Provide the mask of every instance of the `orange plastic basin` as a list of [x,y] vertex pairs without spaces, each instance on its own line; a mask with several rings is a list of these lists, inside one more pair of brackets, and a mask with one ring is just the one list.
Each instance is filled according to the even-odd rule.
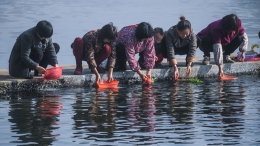
[[110,82],[106,81],[103,81],[99,83],[97,83],[97,87],[100,88],[117,88],[119,83],[119,81],[115,80],[114,80]]
[[224,81],[236,80],[238,78],[236,76],[232,76],[224,75],[219,78]]
[[46,69],[46,73],[41,75],[43,76],[42,77],[47,80],[54,80],[59,79],[62,74],[62,67],[52,67],[54,68],[50,68]]

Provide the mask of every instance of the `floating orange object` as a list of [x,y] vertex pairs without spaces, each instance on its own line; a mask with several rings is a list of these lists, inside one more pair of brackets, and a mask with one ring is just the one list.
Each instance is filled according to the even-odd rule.
[[100,88],[117,88],[119,83],[119,82],[120,81],[114,80],[110,82],[107,81],[97,82],[97,87]]
[[46,69],[46,73],[41,75],[43,76],[42,77],[47,80],[54,80],[59,79],[62,74],[62,67],[52,67],[54,68],[50,68]]
[[153,81],[149,78],[145,78],[147,77],[143,78],[143,81],[147,84],[151,84],[152,82]]
[[236,76],[232,76],[224,75],[220,77],[221,80],[226,81],[236,80],[238,78]]

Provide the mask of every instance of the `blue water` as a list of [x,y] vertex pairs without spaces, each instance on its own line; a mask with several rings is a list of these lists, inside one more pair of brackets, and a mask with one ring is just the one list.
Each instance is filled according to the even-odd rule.
[[[237,14],[242,20],[246,31],[249,37],[249,47],[253,44],[257,43],[260,44],[260,41],[257,35],[260,30],[260,16],[260,0],[219,0],[215,1],[203,0],[165,0],[161,1],[153,0],[135,0],[127,1],[97,0],[93,1],[79,0],[75,1],[67,0],[26,0],[0,0],[0,69],[8,68],[8,60],[12,47],[20,33],[36,25],[38,21],[46,19],[50,21],[53,25],[54,29],[53,41],[60,43],[61,49],[58,58],[60,65],[75,64],[70,45],[76,36],[82,37],[87,32],[93,29],[101,28],[105,24],[112,22],[117,26],[119,30],[123,27],[132,24],[139,23],[143,21],[150,22],[154,28],[160,26],[166,30],[177,23],[181,14],[185,15],[187,19],[191,21],[193,29],[197,32],[201,30],[214,20],[219,19],[228,14],[233,13]],[[202,57],[202,52],[198,50],[197,55]],[[256,48],[256,52],[260,52],[260,50]]]
[[200,145],[260,145],[260,100],[259,95],[260,77],[254,76],[239,76],[239,79],[232,82],[206,81],[202,84],[183,82],[174,83],[170,82],[156,83],[151,87],[139,85],[120,85],[119,91],[113,90],[97,91],[96,89],[87,87],[83,88],[58,90],[52,89],[46,90],[36,93],[21,92],[17,93],[12,93],[6,96],[1,96],[0,101],[0,145],[6,146],[13,145],[124,145]]

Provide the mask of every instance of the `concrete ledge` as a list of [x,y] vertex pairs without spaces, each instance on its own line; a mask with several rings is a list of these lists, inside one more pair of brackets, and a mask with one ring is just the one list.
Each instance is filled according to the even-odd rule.
[[[65,68],[64,71],[68,73],[65,73],[60,79],[52,81],[47,81],[39,77],[30,80],[9,78],[7,79],[1,79],[0,84],[0,94],[5,94],[9,92],[28,91],[34,91],[46,89],[51,88],[77,87],[91,86],[95,80],[95,75],[90,73],[89,71],[84,75],[72,75],[74,68],[70,68]],[[245,63],[224,64],[224,70],[225,74],[233,75],[246,74],[259,74],[260,62],[243,62]],[[217,77],[218,69],[217,65],[196,65],[192,67],[192,73],[190,77],[208,78],[212,78]],[[120,83],[127,84],[140,83],[141,80],[137,73],[130,71],[123,72],[113,72],[114,79],[119,80]],[[160,69],[153,69],[152,73],[152,77],[157,81],[172,80],[172,76],[173,72],[172,68],[166,67]],[[186,67],[179,67],[180,78],[185,78]],[[101,74],[102,79],[105,80],[107,79],[107,74]],[[183,63],[179,63],[179,66],[183,66]]]

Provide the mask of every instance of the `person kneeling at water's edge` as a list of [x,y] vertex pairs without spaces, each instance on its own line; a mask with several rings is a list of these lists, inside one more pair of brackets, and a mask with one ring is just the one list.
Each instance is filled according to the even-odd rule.
[[[159,68],[163,67],[162,64],[161,64],[164,58],[167,58],[166,44],[165,40],[164,33],[163,29],[159,27],[156,27],[154,30],[154,44],[156,56],[155,57],[155,66],[153,67]],[[139,61],[138,59],[139,64],[143,70],[144,68],[145,70],[144,61],[144,57],[143,52],[140,52],[139,55]]]
[[239,51],[243,53],[242,54],[240,60],[243,62],[245,58],[245,53],[247,49],[248,45],[248,38],[243,27],[242,28],[242,23],[240,19],[234,14],[224,16],[222,19],[215,21],[211,23],[204,29],[200,32],[197,35],[200,41],[200,43],[199,47],[204,54],[204,59],[202,63],[207,66],[210,62],[210,52],[214,52],[214,57],[216,65],[218,65],[219,69],[219,75],[220,77],[224,75],[223,70],[223,62],[226,63],[234,63],[234,61],[230,58],[230,54],[233,53],[239,46]]
[[[117,55],[116,66],[116,70],[126,70],[126,61],[128,61],[130,67],[133,71],[137,72],[139,76],[143,79],[149,77],[147,78],[151,78],[151,72],[153,67],[155,63],[155,56],[154,41],[153,34],[154,36],[154,31],[152,27],[149,23],[145,22],[141,22],[143,23],[128,26],[124,27],[120,30],[118,34],[118,38],[116,48]],[[144,65],[146,69],[146,74],[142,74],[141,68],[138,62],[135,58],[135,54],[139,53],[143,51],[144,59]]]
[[177,66],[177,61],[175,57],[175,55],[186,55],[186,65],[187,67],[186,76],[189,76],[191,72],[191,67],[193,64],[196,52],[197,46],[197,38],[195,34],[191,28],[191,23],[187,20],[186,20],[184,16],[181,16],[179,21],[177,25],[171,27],[166,33],[166,44],[168,59],[170,67],[171,65],[174,69],[174,80],[178,79],[179,75],[178,69]]
[[38,23],[35,27],[34,27],[22,33],[17,39],[13,47],[9,60],[9,74],[13,77],[18,78],[22,78],[31,79],[34,77],[30,74],[31,70],[34,70],[34,75],[37,77],[38,73],[43,74],[46,72],[46,69],[49,64],[55,67],[58,67],[58,63],[56,54],[58,53],[60,48],[58,44],[52,42],[53,28],[50,22],[44,20],[39,22]]
[[113,80],[113,70],[115,63],[116,58],[115,43],[117,36],[117,29],[111,22],[100,29],[90,31],[83,36],[83,38],[77,37],[71,45],[71,47],[76,60],[76,68],[74,72],[75,75],[79,75],[82,74],[83,67],[82,66],[82,60],[87,61],[88,64],[90,69],[95,73],[96,77],[96,82],[100,82],[101,78],[100,73],[104,73],[105,71],[101,68],[99,67],[102,62],[106,59],[108,58],[108,66],[109,70],[108,75],[108,80],[109,82]]

